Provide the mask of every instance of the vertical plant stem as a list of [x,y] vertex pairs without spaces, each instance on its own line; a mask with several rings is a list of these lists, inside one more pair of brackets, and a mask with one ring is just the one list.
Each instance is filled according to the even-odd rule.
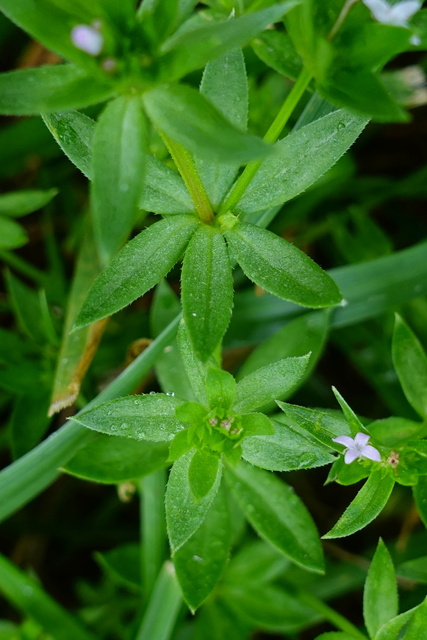
[[141,560],[144,592],[147,599],[150,595],[165,558],[166,537],[164,499],[166,480],[166,470],[162,469],[145,477],[139,483],[141,506],[140,510],[142,543],[141,548]]
[[[264,137],[265,142],[273,143],[276,141],[311,80],[311,76],[308,71],[304,68],[285,100],[279,112]],[[228,211],[233,210],[240,200],[259,168],[263,160],[249,163],[236,182],[230,194],[221,207],[219,215],[225,214]]]
[[178,170],[181,175],[193,201],[197,212],[202,221],[209,224],[214,220],[214,213],[206,191],[198,173],[191,154],[179,143],[169,138],[164,132],[159,132],[168,149],[176,165]]
[[174,568],[172,563],[168,561],[163,566],[159,574],[156,582],[143,619],[140,627],[134,640],[169,640],[175,624],[180,608],[182,601],[181,592],[176,577]]
[[362,640],[367,640],[366,635],[359,631],[359,629],[344,617],[318,598],[306,591],[301,591],[299,594],[299,600],[318,613],[338,629],[347,633],[357,639]]

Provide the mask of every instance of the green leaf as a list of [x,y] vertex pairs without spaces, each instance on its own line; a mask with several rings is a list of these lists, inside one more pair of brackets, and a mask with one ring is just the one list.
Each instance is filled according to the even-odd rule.
[[277,403],[290,421],[289,423],[292,428],[297,428],[307,432],[318,441],[329,449],[332,448],[338,452],[342,452],[342,446],[336,445],[332,439],[340,435],[350,435],[350,429],[346,421],[341,418],[323,411],[309,409],[295,405],[279,402]]
[[255,39],[251,44],[254,51],[259,58],[267,65],[279,73],[295,80],[301,71],[303,66],[302,61],[295,49],[287,33],[275,30],[266,30]]
[[[219,58],[211,61],[206,65],[199,90],[232,124],[243,131],[247,131],[248,103],[248,86],[244,58],[241,49],[235,49],[228,52]],[[203,159],[195,158],[197,169],[214,209],[218,208],[236,176],[238,166],[227,163],[216,163],[207,158]]]
[[392,620],[387,623],[380,629],[376,635],[374,640],[395,640],[398,638],[406,638],[405,634],[402,637],[400,633],[402,630],[414,616],[418,610],[420,605],[417,607],[415,607],[399,615]]
[[62,640],[95,640],[94,636],[82,626],[80,622],[72,616],[44,592],[38,583],[20,571],[4,557],[0,555],[0,590],[6,598],[26,616],[29,616],[37,621],[50,636]]
[[242,443],[243,457],[246,461],[256,466],[272,471],[286,471],[323,466],[334,461],[329,449],[307,437],[292,428],[273,420],[275,431],[272,435],[244,439]]
[[184,85],[171,85],[159,87],[143,94],[143,100],[148,114],[155,126],[164,131],[166,135],[180,143],[198,156],[208,158],[213,161],[229,163],[243,163],[266,155],[270,150],[269,146],[258,137],[246,134],[234,126],[202,95],[196,90]]
[[[143,185],[138,207],[159,214],[184,214],[193,211],[194,205],[182,180],[178,174],[154,157],[147,154],[144,157],[144,170],[141,177]],[[44,115],[43,119],[56,141],[67,156],[87,178],[92,179],[92,141],[96,122],[87,116],[77,111],[71,111],[66,113]]]
[[240,416],[240,422],[244,436],[259,436],[266,435],[270,437],[275,432],[274,427],[270,419],[265,415],[261,413],[250,413],[248,414],[244,414]]
[[166,515],[168,535],[173,555],[177,552],[197,530],[204,520],[219,489],[222,472],[222,465],[218,465],[216,478],[209,492],[198,501],[194,498],[189,481],[189,470],[192,459],[197,451],[193,450],[180,457],[173,465],[169,478],[166,494]]
[[129,543],[122,545],[104,553],[96,552],[95,559],[107,575],[112,574],[122,582],[133,587],[140,589],[142,580],[140,561],[140,548],[138,544]]
[[38,114],[79,108],[103,101],[111,96],[115,90],[109,85],[101,83],[83,71],[71,65],[50,65],[31,69],[26,69],[0,74],[0,113],[7,115],[38,115]]
[[300,305],[315,308],[327,307],[338,304],[343,297],[333,279],[305,254],[295,246],[269,231],[251,224],[238,222],[233,228],[225,233],[227,241],[233,254],[248,278],[274,295]]
[[15,191],[0,195],[0,214],[13,217],[20,217],[41,209],[58,193],[58,189],[51,189],[47,190],[25,190]]
[[335,387],[332,387],[332,390],[343,412],[345,418],[350,428],[351,434],[353,436],[360,432],[366,432],[364,427],[357,416],[341,395]]
[[296,358],[287,358],[261,368],[253,372],[238,382],[236,389],[236,398],[232,409],[238,413],[250,412],[284,394],[297,385],[300,379],[303,375],[308,364],[309,355]]
[[271,474],[241,462],[236,468],[226,468],[225,477],[232,493],[248,520],[260,536],[275,546],[290,559],[308,570],[322,573],[323,569],[322,551],[317,531],[309,513],[296,495],[293,489]]
[[165,54],[163,58],[163,74],[166,79],[177,79],[196,69],[203,67],[209,60],[217,58],[229,50],[244,45],[267,26],[278,20],[288,11],[298,3],[294,0],[290,0],[286,2],[276,3],[271,7],[236,18],[213,24],[189,31],[179,32],[174,35],[162,45],[162,49]]
[[220,342],[225,332],[230,320],[233,302],[233,282],[229,254],[222,234],[215,228],[205,225],[200,225],[191,239],[185,254],[182,270],[182,295],[183,315],[191,337],[192,343],[204,361],[208,358]]
[[369,569],[364,588],[363,602],[364,620],[371,638],[374,638],[379,629],[398,614],[398,598],[395,571],[392,560],[388,551],[382,540],[380,539]]
[[421,640],[425,634],[427,626],[427,599],[419,606],[411,619],[403,637],[403,640]]
[[119,437],[100,434],[95,440],[81,449],[62,469],[66,473],[89,481],[107,484],[117,484],[145,476],[167,466],[168,447],[165,443],[155,442],[137,441]]
[[25,245],[28,241],[28,236],[24,228],[13,220],[4,216],[0,216],[0,249],[15,249]]
[[206,385],[206,390],[209,406],[212,409],[223,409],[226,411],[230,408],[233,403],[236,393],[236,384],[233,376],[226,371],[214,367],[210,367],[207,372]]
[[396,319],[393,337],[392,354],[394,366],[398,375],[403,390],[408,401],[422,418],[427,418],[427,358],[424,349],[412,331],[400,317],[396,315]]
[[373,438],[382,444],[388,447],[395,447],[423,437],[426,435],[426,425],[421,422],[417,422],[403,418],[395,417],[390,417],[383,419],[377,420],[369,424],[369,431]]
[[211,489],[216,479],[218,472],[219,460],[218,456],[213,455],[206,451],[196,451],[192,457],[189,468],[189,475],[188,473],[190,487],[194,497],[198,501],[205,497]]
[[189,379],[195,395],[198,401],[205,405],[207,404],[206,385],[206,381],[207,371],[209,364],[214,365],[217,363],[212,359],[206,363],[202,362],[195,352],[192,345],[188,329],[183,319],[179,326],[177,338],[179,350],[181,355],[185,370]]
[[222,574],[227,561],[231,539],[230,517],[225,493],[220,491],[213,502],[202,524],[180,549],[174,555],[173,560],[181,588],[186,602],[193,611],[198,608],[213,590]]
[[75,328],[78,329],[118,311],[151,289],[160,279],[164,277],[179,259],[198,224],[194,216],[174,216],[157,222],[142,232],[122,248],[95,282],[90,290],[85,303],[77,319]]
[[15,459],[23,455],[35,447],[43,437],[49,425],[50,419],[48,416],[49,398],[50,392],[49,388],[38,388],[37,394],[33,397],[28,395],[20,396],[16,399],[9,423],[9,434],[13,456]]
[[403,577],[416,582],[427,583],[427,556],[422,556],[411,560],[404,562],[397,567],[397,573],[399,577]]
[[170,441],[176,433],[183,429],[183,425],[175,416],[175,409],[181,401],[172,396],[158,393],[158,394],[120,398],[99,405],[92,409],[80,413],[72,419],[88,428],[105,434],[131,438],[138,440],[147,440],[153,442]]
[[139,96],[121,96],[108,104],[97,123],[93,139],[93,148],[92,167],[93,177],[91,197],[95,234],[98,240],[100,254],[106,263],[127,238],[135,222],[137,208],[143,184],[144,154],[147,144],[147,126]]
[[327,539],[344,537],[352,534],[368,525],[373,520],[377,517],[387,503],[395,483],[394,478],[381,468],[373,468],[367,481],[335,525],[323,538]]
[[237,207],[235,212],[247,214],[261,211],[273,206],[279,205],[293,198],[317,181],[326,171],[332,167],[354,142],[366,126],[367,120],[341,109],[325,116],[287,136],[274,146],[274,152],[264,160]]
[[420,477],[417,485],[413,488],[413,492],[416,505],[418,512],[423,523],[427,529],[427,477]]
[[319,636],[317,636],[315,640],[355,640],[355,636],[349,634],[345,632],[327,632],[325,633],[324,633]]

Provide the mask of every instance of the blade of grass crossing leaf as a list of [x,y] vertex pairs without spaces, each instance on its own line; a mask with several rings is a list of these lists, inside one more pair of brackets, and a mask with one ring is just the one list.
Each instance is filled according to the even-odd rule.
[[374,638],[379,629],[398,614],[398,597],[395,570],[389,553],[381,538],[369,569],[364,589],[363,602],[364,620],[371,638]]
[[193,611],[200,606],[214,588],[221,576],[227,562],[231,537],[230,515],[226,496],[221,488],[212,504],[203,523],[187,541],[174,555],[173,559],[178,579],[186,601]]
[[261,157],[270,152],[269,146],[256,136],[246,134],[232,125],[206,98],[193,88],[183,85],[171,85],[157,88],[144,93],[143,100],[148,114],[153,123],[169,137],[178,142],[198,156],[221,162],[231,163],[238,162],[243,163],[255,158]]
[[95,234],[98,240],[100,255],[105,263],[111,257],[127,238],[133,226],[143,184],[144,156],[147,144],[147,127],[139,96],[121,96],[108,104],[96,126],[93,141],[93,151],[92,164],[93,178],[91,194]]
[[57,640],[95,640],[95,636],[88,631],[73,617],[45,593],[41,587],[33,580],[20,571],[4,557],[0,555],[0,590],[6,598],[9,601],[23,613],[38,622],[44,630]]
[[338,304],[342,298],[338,288],[332,278],[305,254],[296,247],[273,233],[250,224],[237,222],[225,235],[230,248],[234,256],[249,279],[276,296],[301,305],[314,308],[326,307]]
[[[211,61],[205,67],[200,87],[200,91],[230,122],[243,131],[247,131],[248,101],[248,86],[243,52],[239,49],[235,49],[228,52],[219,58]],[[212,163],[208,158],[204,159],[195,158],[196,166],[214,209],[218,207],[232,183],[239,166],[226,163]]]
[[50,65],[31,69],[27,69],[0,74],[0,113],[7,115],[34,115],[83,107],[105,100],[112,95],[113,89],[110,85],[101,83],[83,71],[71,65]]
[[377,517],[387,503],[395,483],[394,478],[381,468],[375,468],[371,473],[367,481],[335,525],[323,538],[327,539],[344,537],[352,534],[368,525],[373,520]]
[[183,315],[191,337],[192,343],[204,361],[208,358],[222,338],[230,321],[233,301],[233,284],[230,261],[226,245],[222,234],[212,226],[201,225],[191,239],[185,254],[182,271],[182,295]]
[[323,564],[322,551],[318,534],[310,515],[292,488],[282,482],[272,474],[244,463],[240,463],[236,468],[228,467],[225,471],[225,477],[232,493],[248,520],[260,536],[272,544],[293,561],[308,570],[323,573]]
[[81,328],[120,310],[148,291],[166,275],[179,259],[198,225],[197,220],[192,216],[174,216],[162,220],[149,227],[124,246],[94,283],[90,291],[76,322],[76,329]]
[[394,366],[398,375],[403,390],[408,401],[421,417],[427,418],[427,356],[421,344],[411,330],[399,316],[396,316],[395,326],[393,335],[392,354]]

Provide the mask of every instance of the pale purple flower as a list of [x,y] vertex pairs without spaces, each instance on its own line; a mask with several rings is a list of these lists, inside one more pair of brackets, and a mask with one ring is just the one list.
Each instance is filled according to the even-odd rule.
[[386,0],[362,0],[365,5],[371,12],[374,18],[379,22],[389,25],[407,27],[407,23],[414,14],[419,11],[422,5],[422,0],[403,0],[391,6]]
[[377,462],[381,461],[381,456],[378,450],[374,447],[368,444],[370,436],[359,431],[354,438],[345,435],[334,438],[332,440],[347,447],[344,458],[345,463],[349,464],[358,458],[367,458]]
[[102,50],[104,42],[104,38],[96,27],[87,25],[76,25],[71,32],[71,39],[75,47],[93,56],[97,56]]

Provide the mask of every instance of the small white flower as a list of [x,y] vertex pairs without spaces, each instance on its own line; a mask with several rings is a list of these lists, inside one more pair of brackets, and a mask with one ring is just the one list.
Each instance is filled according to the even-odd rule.
[[346,464],[349,464],[358,458],[367,458],[377,462],[381,461],[381,456],[378,450],[374,447],[368,444],[370,436],[361,432],[356,434],[354,439],[345,435],[334,438],[332,440],[347,447],[345,454],[344,460]]
[[422,5],[422,0],[403,0],[394,5],[390,5],[384,0],[362,0],[365,5],[371,12],[374,18],[381,23],[389,25],[407,27],[407,23],[414,14],[419,11]]
[[93,56],[98,56],[103,47],[104,39],[97,27],[86,25],[76,25],[71,32],[71,39],[75,47]]

